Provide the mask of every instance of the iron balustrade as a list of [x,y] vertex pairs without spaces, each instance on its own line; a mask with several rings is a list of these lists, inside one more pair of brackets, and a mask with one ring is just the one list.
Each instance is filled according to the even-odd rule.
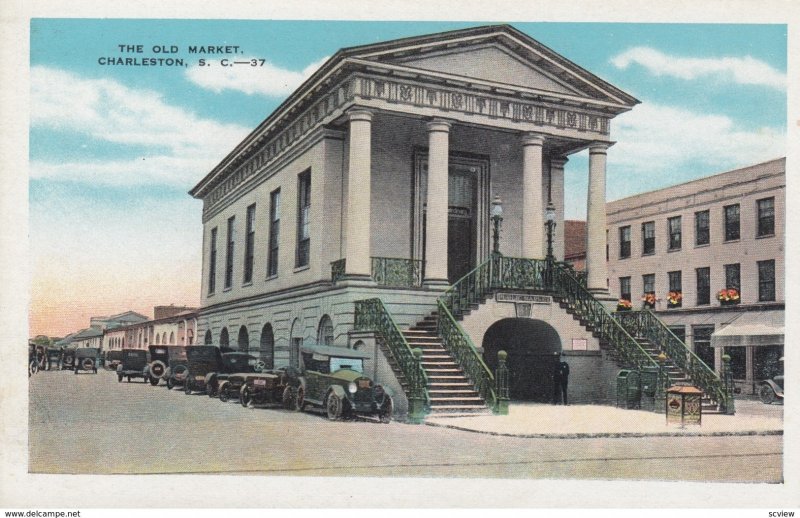
[[339,260],[331,262],[331,279],[334,284],[345,276],[345,271],[346,259],[339,259]]
[[420,361],[414,355],[405,337],[381,300],[377,298],[355,301],[355,317],[354,328],[358,331],[371,331],[380,335],[402,373],[408,385],[408,394],[410,398],[418,398],[425,401],[425,407],[429,409],[428,379],[425,371],[422,367]]
[[662,352],[679,368],[708,396],[717,404],[724,408],[728,406],[728,400],[731,395],[718,375],[712,370],[698,357],[659,319],[649,310],[635,311],[618,312],[614,314],[615,318],[632,334],[646,338]]
[[[422,284],[422,271],[424,262],[420,260],[384,257],[371,257],[371,278],[378,286],[412,288],[419,288]],[[345,277],[346,259],[342,258],[331,263],[331,279],[334,284]]]

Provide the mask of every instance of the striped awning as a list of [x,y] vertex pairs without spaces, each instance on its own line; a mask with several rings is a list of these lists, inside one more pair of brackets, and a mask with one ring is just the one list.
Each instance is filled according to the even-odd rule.
[[724,327],[714,332],[711,337],[711,347],[744,346],[765,346],[784,345],[784,311],[755,311],[744,313]]

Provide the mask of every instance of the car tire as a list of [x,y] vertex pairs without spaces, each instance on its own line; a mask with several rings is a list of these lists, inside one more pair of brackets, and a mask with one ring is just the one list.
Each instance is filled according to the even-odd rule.
[[379,419],[381,423],[386,424],[390,423],[392,419],[393,411],[393,402],[390,397],[386,396],[384,402],[381,406],[379,415]]
[[774,392],[772,388],[767,384],[763,384],[759,391],[759,397],[763,404],[771,404],[775,401],[776,397]]
[[295,388],[294,405],[294,410],[298,412],[302,412],[305,408],[304,389],[302,386]]
[[211,398],[213,398],[217,396],[218,390],[216,380],[213,380],[206,385],[206,394]]
[[341,398],[331,391],[327,396],[325,400],[325,406],[328,419],[334,421],[339,419],[342,417],[343,405]]
[[295,405],[294,401],[296,396],[295,392],[291,386],[286,386],[282,394],[282,404],[285,410],[289,410],[293,409]]
[[160,380],[160,378],[156,377],[149,377],[149,381],[152,386],[156,386],[159,384]]
[[243,407],[247,408],[251,403],[253,399],[251,391],[245,383],[240,390],[240,402]]
[[29,364],[29,377],[34,374],[38,373],[38,364],[36,360],[32,360]]
[[224,381],[219,385],[218,389],[219,395],[219,400],[222,402],[226,402],[229,400],[228,387],[228,381]]

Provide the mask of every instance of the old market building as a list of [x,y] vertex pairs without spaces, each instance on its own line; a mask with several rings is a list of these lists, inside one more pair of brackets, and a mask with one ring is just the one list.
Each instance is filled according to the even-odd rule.
[[[510,398],[550,401],[553,360],[563,351],[572,368],[570,392],[574,402],[613,402],[614,378],[622,363],[655,365],[651,357],[618,336],[620,327],[601,308],[610,298],[607,285],[605,179],[612,118],[636,106],[638,101],[510,26],[485,26],[339,50],[189,192],[203,202],[203,272],[198,338],[201,342],[257,351],[270,367],[298,363],[301,344],[318,343],[367,349],[373,356],[370,374],[396,387],[401,413],[410,399],[421,400],[433,411],[495,406],[506,390],[495,376],[500,350],[508,351]],[[569,155],[588,149],[586,290],[560,269],[547,268],[548,230],[552,233],[552,257],[564,259],[564,167]],[[501,223],[498,254],[494,254],[493,225]],[[410,350],[418,346],[424,352],[420,361]],[[419,384],[424,370],[429,384]]]
[[718,371],[722,368],[722,353],[730,355],[733,376],[742,392],[752,393],[758,389],[756,383],[781,372],[784,340],[785,261],[784,256],[786,160],[781,158],[618,200],[608,204],[609,274],[612,292],[639,307],[645,294],[654,294],[654,312],[707,364]]

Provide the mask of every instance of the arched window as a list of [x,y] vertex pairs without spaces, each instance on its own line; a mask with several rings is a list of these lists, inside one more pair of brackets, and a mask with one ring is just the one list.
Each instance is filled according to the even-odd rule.
[[160,345],[160,336],[157,334],[156,333],[155,340],[155,345]]
[[321,345],[332,346],[334,339],[334,330],[332,320],[328,315],[324,315],[320,320],[317,333],[317,343]]
[[261,359],[269,370],[274,368],[274,336],[271,324],[266,324],[262,329],[261,333],[259,354]]
[[162,337],[162,344],[167,344],[167,335],[166,331],[164,331]]
[[229,347],[229,337],[227,328],[226,327],[222,329],[220,336],[220,340],[219,347],[225,347],[225,348]]
[[174,332],[171,332],[169,338],[169,343],[171,344],[175,344]]
[[359,340],[353,344],[353,350],[359,351],[363,349],[365,345],[365,344],[363,341]]
[[213,340],[211,330],[207,330],[205,334],[204,340],[204,344],[207,345],[211,345],[213,344]]
[[193,330],[189,328],[186,334],[187,338],[186,343],[188,345],[192,345],[194,340],[194,337]]
[[300,321],[297,317],[293,322],[290,333],[290,366],[298,368],[300,367],[300,351],[303,341],[302,331]]
[[244,352],[249,352],[249,336],[247,328],[243,324],[239,330],[237,342],[239,351]]

